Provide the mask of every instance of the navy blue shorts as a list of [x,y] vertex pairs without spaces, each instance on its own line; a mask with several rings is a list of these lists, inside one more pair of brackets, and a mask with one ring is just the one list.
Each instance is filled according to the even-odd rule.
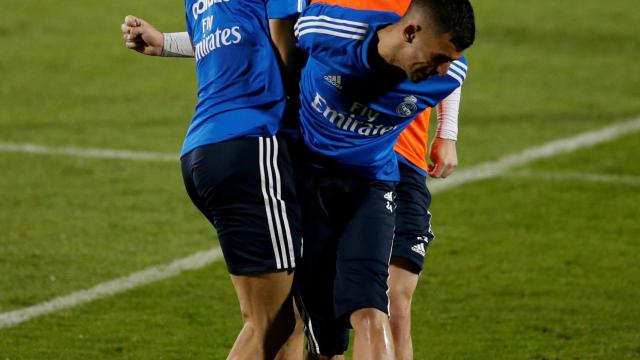
[[399,162],[401,179],[396,188],[396,204],[397,202],[395,235],[391,257],[409,260],[413,271],[419,273],[423,270],[424,262],[429,244],[435,237],[431,229],[431,214],[429,210],[431,202],[431,195],[426,185],[426,177],[404,163]]
[[298,180],[298,197],[303,213],[303,228],[304,240],[303,251],[304,261],[297,271],[296,284],[299,292],[297,298],[305,323],[309,352],[327,355],[343,354],[348,345],[349,316],[352,312],[364,308],[376,308],[388,314],[389,301],[387,291],[388,269],[392,246],[395,217],[394,184],[357,177],[341,172],[332,172],[307,166],[295,167]]
[[187,192],[193,202],[217,230],[219,241],[229,272],[238,275],[296,268],[299,261],[301,248],[301,226],[300,211],[295,198],[295,187],[291,164],[286,143],[274,137],[244,137],[199,147],[184,155],[181,160],[183,177]]

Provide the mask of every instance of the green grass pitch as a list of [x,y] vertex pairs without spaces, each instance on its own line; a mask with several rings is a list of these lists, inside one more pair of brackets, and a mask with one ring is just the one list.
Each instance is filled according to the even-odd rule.
[[[435,235],[414,301],[413,324],[416,359],[530,359],[535,360],[640,359],[640,132],[601,145],[522,166],[498,177],[464,185],[434,195],[433,211]],[[183,31],[182,1],[49,1],[4,1],[0,6],[0,142],[160,152],[177,154],[195,103],[195,78],[192,60],[143,57],[125,49],[118,27],[127,13],[137,14],[167,31]],[[188,201],[181,182],[178,162],[111,160],[0,152],[0,314],[20,309],[218,245],[213,231]],[[599,1],[594,0],[530,1],[475,0],[479,37],[469,53],[470,72],[463,92],[459,145],[460,170],[553,140],[640,116],[640,84],[637,0]],[[212,265],[117,295],[34,319],[0,331],[0,360],[40,359],[224,359],[242,323],[237,304],[223,261]],[[607,181],[589,181],[588,175],[611,175]]]

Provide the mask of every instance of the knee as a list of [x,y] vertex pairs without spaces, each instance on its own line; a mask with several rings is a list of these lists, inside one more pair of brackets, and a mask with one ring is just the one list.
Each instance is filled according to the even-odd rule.
[[354,311],[351,315],[350,320],[351,324],[354,330],[363,329],[363,330],[370,329],[372,330],[383,329],[387,326],[389,320],[386,314],[378,309],[372,308],[365,308]]
[[[244,325],[252,327],[258,331],[265,330],[272,327],[285,328],[289,330],[289,332],[293,332],[296,325],[296,320],[291,302],[286,302],[279,307],[268,308],[257,306],[253,306],[241,307],[242,320]],[[301,324],[302,328],[305,324]]]
[[269,327],[269,323],[266,318],[262,316],[258,316],[255,314],[250,312],[242,311],[243,332],[249,334],[254,337],[264,337]]
[[244,319],[242,328],[241,333],[244,336],[250,339],[256,339],[263,338],[264,336],[264,331],[263,331],[258,327],[256,325],[254,321]]

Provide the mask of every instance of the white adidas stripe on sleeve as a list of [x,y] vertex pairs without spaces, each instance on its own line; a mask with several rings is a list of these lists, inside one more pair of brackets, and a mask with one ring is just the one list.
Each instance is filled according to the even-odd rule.
[[466,70],[461,68],[455,62],[451,64],[451,65],[449,68],[450,71],[453,71],[459,75],[464,79],[466,79]]
[[463,61],[456,60],[451,64],[454,64],[461,68],[462,69],[466,72],[468,69],[467,65],[462,62]]
[[298,19],[297,23],[300,23],[308,21],[312,21],[323,20],[334,23],[343,24],[360,27],[367,28],[370,26],[366,23],[334,18],[323,15],[318,16],[303,16]]
[[359,40],[363,40],[364,36],[360,35],[352,34],[325,29],[315,28],[310,28],[312,29],[307,29],[299,32],[295,35],[299,38],[304,35],[312,33],[316,33],[330,35],[345,38]]
[[446,74],[450,76],[459,82],[461,86],[463,84],[464,80],[461,76],[454,72],[450,70]]
[[299,31],[304,28],[313,27],[326,27],[331,29],[342,30],[349,32],[357,33],[362,34],[366,34],[368,30],[349,26],[335,24],[327,22],[319,21],[312,21],[308,22],[305,22],[298,25],[294,30]]

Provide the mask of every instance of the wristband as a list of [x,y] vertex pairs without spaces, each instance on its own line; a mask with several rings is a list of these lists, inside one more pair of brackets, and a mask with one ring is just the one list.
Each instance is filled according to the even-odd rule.
[[163,33],[164,43],[162,51],[161,56],[168,57],[194,57],[195,55],[194,49],[189,36],[187,32],[181,32],[179,33]]

